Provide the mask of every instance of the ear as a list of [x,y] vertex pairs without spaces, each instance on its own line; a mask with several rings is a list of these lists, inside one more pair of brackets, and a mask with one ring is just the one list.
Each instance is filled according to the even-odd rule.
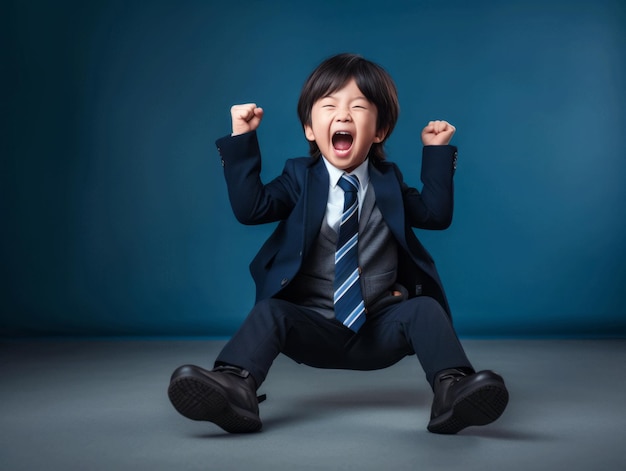
[[379,129],[376,134],[374,138],[374,143],[381,143],[385,138],[387,134],[388,129],[387,128],[385,129]]
[[312,127],[311,125],[306,124],[304,125],[304,129],[305,137],[310,141],[315,141],[315,138]]

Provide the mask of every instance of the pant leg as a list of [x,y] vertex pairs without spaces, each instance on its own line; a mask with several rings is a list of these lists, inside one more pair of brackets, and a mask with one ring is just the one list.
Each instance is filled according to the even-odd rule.
[[369,318],[356,335],[337,321],[326,319],[316,312],[283,300],[271,299],[263,301],[255,306],[238,331],[226,345],[217,358],[216,365],[223,364],[235,365],[250,371],[258,386],[264,381],[274,360],[279,353],[284,353],[295,361],[315,367],[366,370],[385,368],[394,364],[406,356],[416,354],[431,387],[437,372],[449,368],[472,368],[447,314],[440,304],[431,297],[417,297],[388,307],[375,316]]
[[226,364],[237,366],[248,370],[255,380],[258,388],[265,379],[274,360],[279,353],[284,353],[295,361],[313,366],[332,368],[343,355],[343,348],[352,336],[351,331],[334,319],[327,319],[310,309],[279,299],[267,299],[256,304],[239,329],[222,350],[215,361],[216,366]]
[[447,368],[466,368],[473,369],[456,334],[449,317],[441,305],[432,298],[423,296],[413,298],[391,306],[366,322],[347,353],[350,363],[357,365],[361,363],[381,367],[389,366],[405,356],[416,354],[431,387],[437,373]]

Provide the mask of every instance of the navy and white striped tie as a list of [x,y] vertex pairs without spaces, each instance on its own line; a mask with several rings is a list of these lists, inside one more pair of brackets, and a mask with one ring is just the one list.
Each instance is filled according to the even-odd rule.
[[355,332],[365,323],[365,308],[359,278],[358,253],[358,201],[357,194],[359,183],[357,176],[345,174],[340,179],[338,184],[344,191],[344,208],[339,231],[335,260],[334,302],[335,306],[335,318]]

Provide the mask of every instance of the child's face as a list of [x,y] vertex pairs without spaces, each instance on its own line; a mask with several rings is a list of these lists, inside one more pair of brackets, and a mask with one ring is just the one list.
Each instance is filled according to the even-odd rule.
[[311,112],[311,124],[304,127],[306,138],[311,141],[315,141],[321,153],[331,164],[340,169],[350,172],[364,162],[373,143],[381,143],[385,136],[385,132],[377,129],[377,107],[366,99],[353,78],[341,89],[317,100],[313,105]]

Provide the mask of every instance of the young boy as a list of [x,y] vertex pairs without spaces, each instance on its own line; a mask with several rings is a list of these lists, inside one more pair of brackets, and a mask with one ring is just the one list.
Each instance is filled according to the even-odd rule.
[[279,352],[312,367],[366,370],[388,367],[408,355],[416,354],[434,394],[428,431],[453,435],[467,426],[488,424],[502,415],[509,398],[503,379],[492,371],[475,372],[454,331],[444,290],[432,260],[411,229],[446,229],[451,223],[453,200],[453,176],[458,152],[449,143],[456,128],[444,121],[432,121],[422,130],[422,192],[405,184],[397,166],[385,160],[384,143],[394,129],[399,111],[396,87],[385,69],[359,56],[341,53],[322,62],[304,83],[297,109],[312,156],[287,160],[282,174],[267,184],[260,181],[261,159],[256,133],[264,113],[255,103],[232,106],[232,134],[217,141],[234,215],[245,225],[281,221],[249,266],[256,285],[256,303],[244,323],[219,354],[212,371],[191,365],[180,366],[172,375],[167,395],[176,409],[189,419],[213,422],[228,432],[252,432],[262,429],[256,393]]

